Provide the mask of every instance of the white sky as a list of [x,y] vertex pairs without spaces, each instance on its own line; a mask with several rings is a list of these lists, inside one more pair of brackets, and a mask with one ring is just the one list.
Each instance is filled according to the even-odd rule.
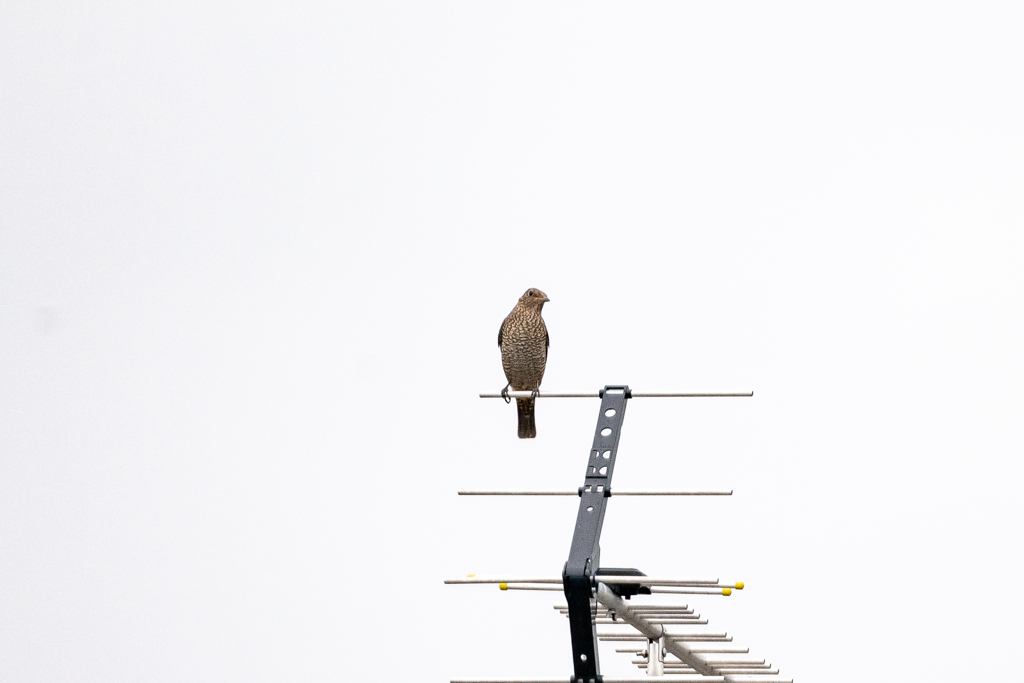
[[[1024,11],[1018,3],[884,2],[839,3],[281,3],[4,3],[0,26],[0,681],[40,682],[425,680],[571,675],[567,622],[550,610],[558,594],[502,593],[492,588],[443,586],[442,579],[471,572],[558,574],[569,550],[576,500],[458,500],[458,488],[574,488],[581,483],[598,402],[541,402],[536,441],[516,440],[514,409],[474,396],[504,386],[495,336],[500,322],[527,286],[546,290],[552,347],[544,389],[585,391],[624,381],[637,390],[756,391],[754,399],[632,401],[626,416],[615,485],[624,488],[735,488],[729,500],[612,500],[604,530],[603,563],[664,575],[710,574],[749,585],[739,596],[691,601],[709,620],[798,681],[949,680],[1008,664],[1020,647],[1024,349],[1024,58]],[[626,656],[603,652],[605,674],[630,674]]]

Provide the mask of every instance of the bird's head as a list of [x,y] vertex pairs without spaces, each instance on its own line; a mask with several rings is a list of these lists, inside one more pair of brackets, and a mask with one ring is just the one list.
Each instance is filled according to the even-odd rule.
[[535,288],[529,288],[520,299],[520,303],[526,306],[534,307],[538,310],[541,310],[544,304],[549,301],[549,300],[546,294],[540,290]]

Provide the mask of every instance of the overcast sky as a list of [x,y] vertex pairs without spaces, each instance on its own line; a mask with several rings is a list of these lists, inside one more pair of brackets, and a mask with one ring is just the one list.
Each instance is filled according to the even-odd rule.
[[[753,399],[633,399],[626,414],[615,481],[621,489],[734,488],[732,498],[611,501],[603,538],[603,563],[663,575],[709,575],[748,584],[740,595],[691,601],[710,622],[799,682],[945,680],[998,671],[1020,648],[1024,371],[1024,70],[1021,4],[964,2],[352,3],[6,3],[0,9],[0,680],[13,682],[444,681],[454,678],[570,677],[568,623],[550,608],[560,596],[442,585],[466,572],[559,575],[568,552],[577,500],[459,500],[459,488],[575,488],[581,483],[597,413],[596,399],[538,402],[536,440],[517,440],[514,408],[476,396],[504,386],[496,330],[526,287],[544,289],[551,348],[543,390],[589,391],[620,382],[645,391],[755,391]],[[610,676],[636,671],[609,647],[600,660]]]

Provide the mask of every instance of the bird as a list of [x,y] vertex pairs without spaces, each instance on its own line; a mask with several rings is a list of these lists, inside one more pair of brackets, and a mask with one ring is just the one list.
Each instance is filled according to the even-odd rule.
[[[498,342],[501,352],[503,367],[508,383],[501,393],[508,400],[508,387],[515,391],[537,391],[543,378],[550,343],[547,329],[541,314],[544,304],[550,301],[545,293],[535,288],[529,288],[520,298],[499,329]],[[518,424],[518,437],[523,439],[536,437],[534,410],[535,398],[517,398]]]

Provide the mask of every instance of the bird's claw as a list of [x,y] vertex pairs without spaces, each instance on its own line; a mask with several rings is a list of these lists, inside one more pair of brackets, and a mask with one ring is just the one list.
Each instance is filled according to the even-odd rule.
[[511,398],[508,393],[508,384],[506,387],[502,389],[500,393],[501,396],[505,401],[507,405],[511,402]]
[[539,390],[536,389],[532,391],[532,393],[531,397],[534,399],[538,397],[539,395]]

